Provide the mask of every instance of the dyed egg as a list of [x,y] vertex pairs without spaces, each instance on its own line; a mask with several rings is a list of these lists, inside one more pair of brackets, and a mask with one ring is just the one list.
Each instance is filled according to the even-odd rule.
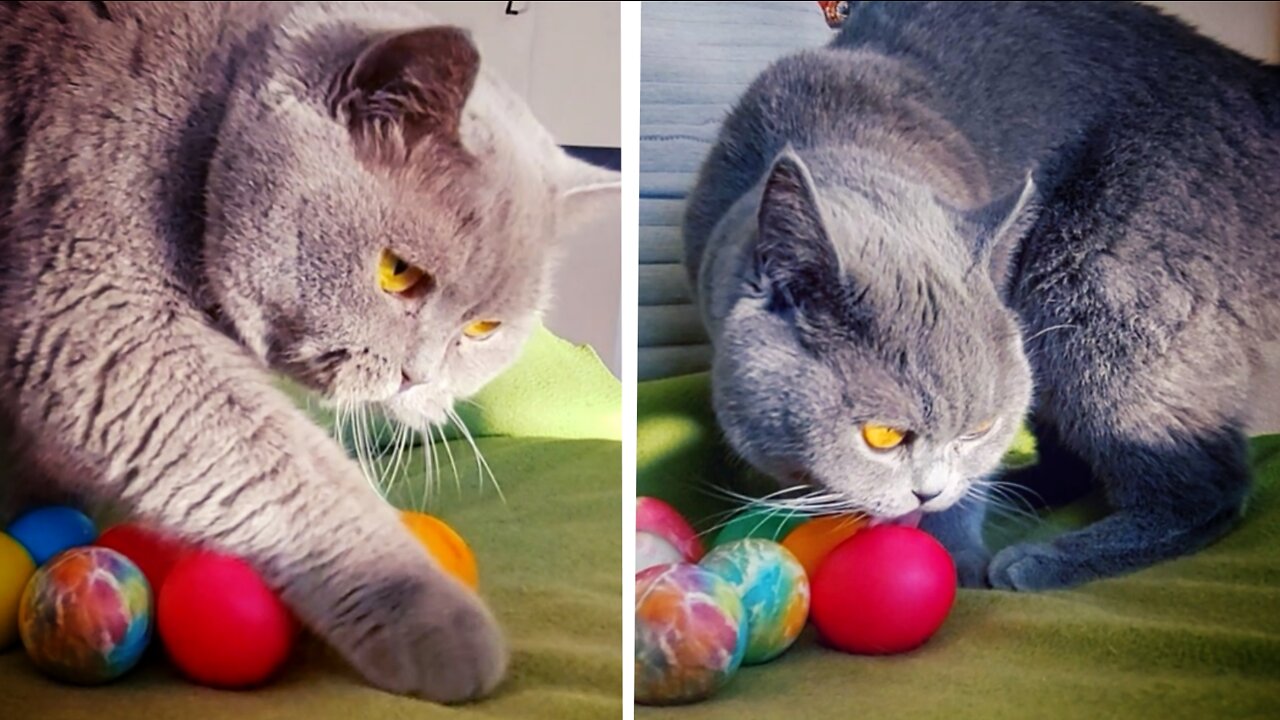
[[789,648],[799,635],[806,622],[810,601],[810,585],[804,569],[794,556],[783,546],[768,540],[749,538],[717,547],[704,557],[700,565],[728,582],[741,598],[747,620],[748,634],[743,664],[758,664],[772,660]]
[[717,534],[712,546],[723,545],[746,538],[758,538],[781,542],[790,531],[807,520],[809,516],[792,511],[773,508],[754,508],[734,516]]
[[93,521],[83,513],[73,508],[62,506],[48,506],[32,510],[20,516],[12,522],[6,532],[24,546],[37,566],[41,566],[62,551],[92,543],[98,534]]
[[157,529],[134,523],[125,523],[108,528],[96,540],[95,545],[115,550],[131,560],[144,573],[154,594],[158,593],[173,566],[192,550],[176,538],[168,535]]
[[401,520],[414,536],[445,571],[473,590],[478,588],[478,568],[473,552],[460,535],[444,522],[428,514],[411,511],[401,511]]
[[824,559],[839,545],[864,527],[866,523],[865,519],[855,516],[836,515],[814,518],[793,529],[785,538],[782,543],[796,558],[804,568],[807,576],[812,579]]
[[19,607],[23,591],[36,568],[30,556],[22,545],[8,535],[0,532],[0,650],[3,650],[17,640]]
[[638,497],[636,505],[636,530],[653,533],[666,540],[680,550],[686,560],[690,562],[697,562],[705,553],[701,540],[690,524],[673,507],[661,500],[651,497]]
[[728,682],[741,664],[746,645],[747,624],[742,603],[730,584],[716,575],[696,565],[678,564],[652,567],[636,575],[635,656],[634,673],[636,702],[648,705],[667,705],[693,702],[709,696]]
[[240,558],[206,551],[189,553],[175,563],[171,569],[157,600],[157,631],[171,661],[191,680],[211,687],[246,688],[263,683],[281,668],[292,652],[298,632],[297,623],[288,609],[252,566]]
[[152,596],[146,578],[137,566],[118,552],[107,548],[83,547],[62,552],[34,573],[22,597],[19,614],[20,636],[29,656],[39,669],[57,679],[78,684],[99,684],[115,679],[131,669],[143,655],[151,634]]
[[659,536],[648,532],[637,532],[635,546],[636,556],[636,573],[658,565],[680,563],[684,561],[684,557],[676,547],[666,540]]
[[951,557],[938,541],[924,531],[902,526],[881,525],[859,532],[836,548],[823,562],[812,581],[812,618],[822,638],[829,646],[848,652],[864,654],[887,654],[904,652],[918,647],[937,631],[950,612],[956,593],[956,571]]

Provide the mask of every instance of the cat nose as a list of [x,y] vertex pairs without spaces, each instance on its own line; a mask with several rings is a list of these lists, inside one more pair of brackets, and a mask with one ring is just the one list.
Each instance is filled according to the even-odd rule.
[[401,377],[401,384],[400,391],[403,392],[413,387],[416,383],[414,382],[406,371],[402,370]]
[[913,493],[920,503],[922,505],[937,497],[941,494],[941,490],[931,491],[925,491],[913,490]]

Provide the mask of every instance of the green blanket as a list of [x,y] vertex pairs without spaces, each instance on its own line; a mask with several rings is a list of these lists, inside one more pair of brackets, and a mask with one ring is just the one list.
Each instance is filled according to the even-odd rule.
[[[1280,718],[1280,435],[1255,438],[1252,448],[1257,487],[1243,524],[1232,534],[1195,556],[1175,560],[1125,577],[1096,582],[1074,590],[1035,594],[961,590],[949,621],[922,649],[901,656],[875,658],[846,655],[819,646],[810,627],[787,654],[770,664],[743,669],[725,690],[702,704],[674,709],[637,708],[637,717],[678,716],[690,718],[1060,718]],[[706,376],[694,375],[642,384],[638,393],[638,493],[665,498],[704,524],[727,506],[704,491],[709,482],[751,488],[756,482],[721,446],[710,411]],[[1086,522],[1099,508],[1087,502],[1056,511],[1032,527],[1010,518],[997,519],[987,535],[998,546],[1021,536],[1050,534]]]
[[[449,522],[469,542],[479,561],[481,588],[508,634],[513,651],[510,676],[492,699],[463,707],[447,708],[383,693],[367,686],[317,641],[307,640],[281,675],[263,688],[240,692],[210,690],[184,682],[158,653],[120,681],[100,688],[77,688],[49,681],[35,671],[19,647],[0,654],[0,720],[133,720],[256,720],[260,718],[327,720],[444,718],[616,718],[622,714],[620,443],[591,437],[617,436],[618,388],[591,353],[540,333],[527,356],[482,400],[490,419],[473,420],[482,436],[477,443],[502,488],[505,503],[486,478],[482,492],[471,446],[461,440],[450,443],[460,482],[442,454],[442,489],[426,508]],[[418,447],[396,485],[392,500],[402,506],[417,505],[423,483],[425,453]],[[559,437],[499,437],[534,432]]]

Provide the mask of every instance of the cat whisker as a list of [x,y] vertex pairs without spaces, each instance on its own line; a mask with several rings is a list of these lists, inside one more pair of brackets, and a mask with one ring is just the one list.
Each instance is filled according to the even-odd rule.
[[465,423],[453,410],[449,408],[448,414],[453,423],[458,427],[465,439],[471,446],[480,471],[480,482],[483,489],[483,476],[487,473],[501,501],[506,504],[505,494],[486,460]]
[[[713,532],[727,525],[731,520],[725,519],[752,510],[765,510],[767,515],[752,529],[753,533],[780,513],[786,513],[788,519],[797,515],[852,514],[861,515],[863,510],[839,494],[817,487],[793,486],[777,490],[764,496],[751,496],[709,483],[698,488],[706,494],[736,502],[738,506],[712,515],[711,519],[718,520],[701,534]],[[794,497],[784,497],[798,493],[804,493]]]
[[440,443],[443,447],[445,451],[453,474],[455,478],[455,488],[459,499],[462,496],[460,476],[452,453],[449,440],[446,435],[445,427],[437,428],[440,439]]
[[398,429],[397,435],[396,448],[393,465],[394,469],[394,477],[403,483],[406,470],[409,465],[410,450],[413,436],[413,432],[409,426],[401,425]]
[[1016,496],[1010,497],[1009,492],[1006,488],[995,485],[984,484],[974,484],[986,491],[985,498],[989,510],[994,511],[997,515],[1010,519],[1015,519],[1021,522],[1034,524],[1041,521],[1040,516],[1034,512],[1016,504]]
[[1079,325],[1069,324],[1060,324],[1045,328],[1027,338],[1022,342],[1026,343],[1030,343],[1043,335],[1055,330],[1066,329],[1078,329]]
[[432,447],[431,453],[435,480],[435,484],[434,488],[437,495],[442,492],[442,486],[443,480],[441,471],[440,452],[440,447],[434,441],[433,435],[428,424],[428,439]]
[[366,453],[365,443],[363,437],[361,418],[361,405],[356,401],[349,401],[344,404],[345,412],[338,431],[339,437],[349,441],[357,463],[373,489],[381,495],[385,495],[385,489],[370,463]]
[[435,443],[431,442],[431,438],[424,436],[422,440],[422,506],[426,506],[434,495],[435,481],[435,465],[433,461],[435,454]]

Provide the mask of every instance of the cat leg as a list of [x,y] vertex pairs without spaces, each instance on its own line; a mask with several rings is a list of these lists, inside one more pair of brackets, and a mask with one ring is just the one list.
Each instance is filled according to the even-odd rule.
[[81,508],[80,498],[39,473],[17,448],[14,439],[14,428],[0,419],[0,438],[4,439],[0,449],[0,467],[4,468],[3,479],[0,483],[0,527],[6,527],[18,516],[33,508],[49,505],[68,505]]
[[987,570],[991,555],[985,544],[982,532],[985,521],[988,498],[983,491],[976,488],[951,507],[938,513],[926,513],[922,519],[920,527],[935,537],[950,553],[956,566],[958,580],[961,586],[972,588],[988,587]]
[[[1091,487],[1092,470],[1080,457],[1062,444],[1055,430],[1045,422],[1032,420],[1037,440],[1037,462],[1033,465],[1004,472],[996,480],[1001,488],[999,503],[1023,506],[1016,509],[1025,511],[1027,507],[1053,507],[1067,503],[1085,494]],[[990,502],[998,502],[986,483],[980,483],[960,502],[943,512],[926,514],[920,526],[935,536],[950,552],[956,564],[960,584],[965,587],[989,587],[988,566],[991,555],[982,536]]]
[[993,587],[1014,590],[1038,590],[1072,586],[1098,578],[1122,574],[1201,549],[1229,531],[1240,518],[1249,483],[1245,457],[1245,439],[1239,431],[1229,430],[1216,435],[1187,440],[1167,446],[1118,445],[1111,448],[1110,458],[1095,467],[1095,472],[1115,491],[1109,493],[1116,512],[1079,531],[1067,533],[1047,543],[1026,543],[1005,548],[994,557],[987,574]]
[[[3,374],[4,394],[16,399],[17,423],[32,442],[29,453],[45,475],[84,495],[123,503],[137,516],[191,541],[235,553],[251,562],[304,623],[328,641],[371,683],[392,691],[447,702],[468,700],[491,692],[504,674],[508,654],[497,624],[479,597],[445,573],[401,525],[397,512],[372,491],[353,462],[274,387],[260,365],[229,340],[199,321],[164,307],[148,312],[144,299],[135,299],[128,313],[32,320],[19,327],[27,339],[12,347]],[[119,303],[119,292],[105,297]],[[46,347],[41,338],[58,338]]]

